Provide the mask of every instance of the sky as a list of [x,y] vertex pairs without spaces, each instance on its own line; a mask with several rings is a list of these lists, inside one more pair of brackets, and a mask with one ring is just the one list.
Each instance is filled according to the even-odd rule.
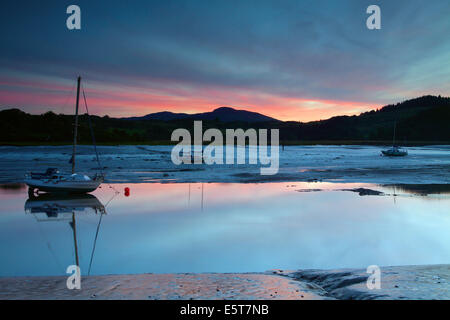
[[[0,109],[18,108],[36,115],[50,110],[59,113],[72,113],[74,108],[76,77],[81,75],[91,113],[118,117],[143,115],[161,111],[194,113],[209,111],[222,106],[259,112],[281,120],[307,121],[324,119],[337,115],[351,115],[426,94],[450,96],[450,1],[405,0],[391,1],[367,0],[330,1],[322,0],[209,0],[57,1],[20,1],[4,0],[0,6],[0,30],[2,42],[0,53]],[[76,3],[81,9],[81,30],[69,30],[66,26],[66,7]],[[366,26],[367,6],[377,4],[381,10],[381,30],[369,30]]]

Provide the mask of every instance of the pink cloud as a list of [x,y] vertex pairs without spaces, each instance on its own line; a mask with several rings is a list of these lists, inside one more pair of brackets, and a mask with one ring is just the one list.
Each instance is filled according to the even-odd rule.
[[[167,84],[167,88],[149,85],[145,87],[132,87],[112,85],[108,86],[95,82],[87,84],[85,89],[91,113],[121,117],[126,116],[138,116],[154,112],[165,111],[192,113],[210,111],[216,107],[227,106],[257,112],[282,120],[309,121],[323,119],[338,115],[352,115],[372,109],[377,106],[362,102],[333,100],[311,99],[271,95],[266,93],[239,88],[206,87],[202,88],[193,88]],[[70,113],[75,93],[74,86],[64,85],[49,81],[33,81],[18,79],[8,79],[0,78],[1,107],[17,107],[33,113],[51,110],[57,113]]]

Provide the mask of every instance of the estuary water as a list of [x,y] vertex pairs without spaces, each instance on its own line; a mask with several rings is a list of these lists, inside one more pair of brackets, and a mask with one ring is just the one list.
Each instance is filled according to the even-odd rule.
[[3,184],[0,191],[0,276],[29,276],[64,275],[68,266],[75,264],[78,257],[82,275],[155,273],[226,272],[261,272],[276,268],[286,270],[317,268],[365,268],[369,266],[448,264],[450,260],[450,193],[446,185],[428,187],[408,185],[399,186],[359,183],[304,182],[272,182],[268,183],[135,183],[105,184],[90,196],[41,196],[29,198],[25,184]]

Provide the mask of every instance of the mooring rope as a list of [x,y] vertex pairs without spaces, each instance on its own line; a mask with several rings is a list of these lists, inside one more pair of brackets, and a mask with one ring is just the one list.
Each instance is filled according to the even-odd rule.
[[102,175],[103,177],[103,169],[101,165],[97,149],[94,132],[88,108],[87,101],[84,89],[83,87],[82,90],[86,111],[88,117],[88,121],[90,129],[93,142],[94,149],[96,154],[96,158],[99,168],[100,172]]
[[[84,100],[86,111],[88,117],[88,121],[90,129],[93,142],[94,148],[96,154],[96,158],[101,175],[104,177],[103,168],[100,162],[99,155],[97,149],[95,137],[93,128],[88,108],[86,96],[84,89],[84,87],[82,87],[83,98]],[[117,193],[121,193],[119,191],[114,188],[111,184],[107,183],[107,185]]]

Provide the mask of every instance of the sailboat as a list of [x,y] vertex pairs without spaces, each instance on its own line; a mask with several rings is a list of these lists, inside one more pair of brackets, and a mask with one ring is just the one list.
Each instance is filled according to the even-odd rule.
[[[74,136],[73,149],[71,161],[72,165],[72,170],[71,174],[61,174],[57,168],[49,168],[43,173],[36,173],[32,172],[26,175],[25,182],[29,187],[29,193],[33,194],[37,190],[47,192],[72,193],[87,193],[96,190],[104,180],[103,174],[97,174],[93,177],[77,173],[75,171],[76,150],[77,142],[78,116],[80,92],[81,77],[78,77],[77,82],[77,90],[75,112],[75,119]],[[96,153],[98,163],[99,161],[97,151]],[[86,109],[88,108],[85,99]],[[96,151],[95,143],[94,139],[94,146]]]
[[395,145],[396,123],[395,122],[394,126],[393,145],[392,147],[386,150],[382,150],[380,155],[392,157],[397,157],[409,155],[406,149],[402,149],[399,147]]

